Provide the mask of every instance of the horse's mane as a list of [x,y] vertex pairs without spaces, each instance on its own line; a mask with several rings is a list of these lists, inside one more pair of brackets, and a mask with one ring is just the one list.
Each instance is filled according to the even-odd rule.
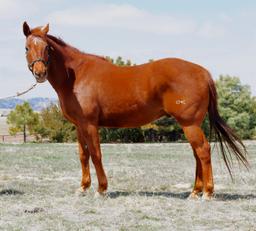
[[81,53],[81,54],[95,58],[97,58],[108,62],[110,61],[106,58],[105,57],[92,54],[83,52],[76,48],[68,44],[60,38],[58,38],[52,35],[47,35],[47,38],[51,40],[58,45],[62,47],[67,47],[73,51],[74,52]]

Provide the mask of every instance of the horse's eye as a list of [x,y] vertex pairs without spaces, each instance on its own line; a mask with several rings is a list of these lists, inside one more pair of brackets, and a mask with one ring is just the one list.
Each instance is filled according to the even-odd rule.
[[29,48],[28,50],[28,47],[25,47],[26,52],[28,52]]

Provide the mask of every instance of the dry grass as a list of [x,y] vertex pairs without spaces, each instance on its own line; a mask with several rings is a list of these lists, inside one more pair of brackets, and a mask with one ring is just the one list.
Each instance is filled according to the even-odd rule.
[[217,155],[213,153],[213,160],[216,191],[215,199],[208,202],[186,200],[194,180],[194,162],[192,153],[188,144],[145,144],[102,145],[104,156],[104,163],[109,181],[109,197],[105,199],[94,198],[94,189],[97,185],[94,168],[92,168],[93,186],[86,197],[77,197],[74,192],[79,185],[80,177],[80,166],[75,145],[54,144],[0,145],[0,230],[112,230],[256,230],[255,220],[256,214],[256,142],[247,142],[251,166],[250,173],[238,166],[234,167],[236,171],[235,176],[236,181],[232,183],[222,162]]

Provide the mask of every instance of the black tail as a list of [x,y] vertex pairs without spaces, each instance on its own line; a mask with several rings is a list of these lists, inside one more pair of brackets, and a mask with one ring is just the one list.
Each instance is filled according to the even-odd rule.
[[214,82],[211,77],[209,80],[209,99],[208,114],[210,125],[210,134],[214,135],[216,141],[218,141],[220,145],[220,150],[225,163],[232,179],[232,174],[231,170],[232,162],[232,153],[236,158],[236,159],[244,165],[248,170],[249,164],[246,157],[247,153],[246,149],[240,138],[233,131],[220,116],[217,107],[217,94]]

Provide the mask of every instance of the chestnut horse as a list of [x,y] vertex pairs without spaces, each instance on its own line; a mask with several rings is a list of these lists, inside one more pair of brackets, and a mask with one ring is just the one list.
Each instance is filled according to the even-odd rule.
[[26,40],[26,56],[29,68],[38,83],[48,80],[57,93],[64,116],[74,124],[77,129],[82,175],[80,193],[85,192],[91,184],[89,161],[90,156],[95,167],[98,180],[98,193],[102,194],[106,192],[108,184],[106,175],[103,167],[98,130],[99,127],[135,127],[143,125],[166,115],[173,116],[182,128],[193,150],[196,163],[195,183],[191,194],[191,198],[197,198],[199,193],[203,192],[204,199],[211,198],[214,187],[211,161],[210,146],[200,126],[208,111],[209,120],[217,141],[219,141],[223,158],[230,173],[230,153],[233,153],[235,157],[245,165],[247,165],[246,152],[244,145],[219,115],[217,108],[217,98],[215,85],[208,71],[201,66],[176,58],[168,58],[141,65],[129,67],[117,67],[104,58],[82,52],[52,35],[48,35],[49,25],[32,29],[24,21],[23,30]]

